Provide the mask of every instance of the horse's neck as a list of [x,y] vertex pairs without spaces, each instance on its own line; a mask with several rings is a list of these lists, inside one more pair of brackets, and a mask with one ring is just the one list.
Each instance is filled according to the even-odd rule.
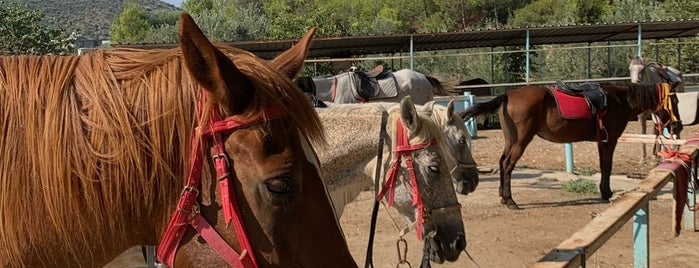
[[[355,199],[361,191],[369,189],[373,184],[373,177],[376,166],[379,138],[381,131],[381,106],[369,104],[358,105],[349,104],[347,105],[338,105],[328,108],[318,109],[318,114],[325,128],[328,144],[325,148],[318,150],[318,154],[321,164],[321,172],[331,196],[339,218],[342,213],[345,205]],[[390,144],[384,144],[382,163],[390,158]],[[372,107],[368,109],[356,109],[361,106]]]
[[[343,179],[357,179],[355,178],[341,178],[349,176],[360,176],[366,165],[377,157],[377,149],[381,127],[381,107],[374,105],[377,109],[360,109],[348,112],[345,105],[317,110],[325,129],[328,140],[328,146],[318,152],[324,176],[330,189],[352,182]],[[358,107],[360,105],[351,105]]]

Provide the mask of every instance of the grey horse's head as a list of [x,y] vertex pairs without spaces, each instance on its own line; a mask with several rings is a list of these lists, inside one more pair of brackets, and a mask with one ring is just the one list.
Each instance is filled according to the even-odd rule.
[[[410,170],[404,155],[402,161],[398,164],[401,168],[397,171],[394,207],[409,221],[412,222],[421,218],[425,220],[420,231],[429,252],[429,257],[433,262],[440,263],[447,261],[456,261],[466,246],[465,232],[459,204],[453,189],[447,157],[440,147],[444,141],[442,132],[437,125],[428,116],[418,113],[409,96],[404,98],[399,106],[389,110],[388,137],[391,150],[395,153],[397,144],[396,137],[398,120],[405,127],[411,146],[417,146],[421,148],[408,152],[412,158],[413,169],[415,174],[414,181],[417,185],[417,191],[411,183]],[[423,210],[413,206],[416,191],[424,204]],[[388,165],[396,161],[396,154],[394,154]],[[417,145],[420,144],[431,144],[423,147]]]
[[464,121],[461,117],[454,113],[454,100],[451,100],[446,107],[430,102],[423,106],[420,112],[431,117],[441,130],[443,135],[444,154],[447,158],[449,169],[454,185],[456,192],[463,195],[467,195],[475,190],[479,182],[479,178],[477,166],[470,149],[471,137],[466,128]]
[[629,65],[630,77],[631,83],[638,83],[642,81],[649,81],[647,79],[643,80],[643,74],[645,67],[646,69],[646,64],[641,56],[637,56],[633,57],[633,56],[627,54],[627,58],[628,58],[630,63]]

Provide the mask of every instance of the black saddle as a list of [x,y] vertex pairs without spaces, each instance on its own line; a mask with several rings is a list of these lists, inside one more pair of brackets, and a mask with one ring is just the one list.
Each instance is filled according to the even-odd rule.
[[581,84],[573,85],[568,85],[561,81],[557,79],[556,84],[557,89],[563,92],[567,93],[571,95],[577,95],[581,96],[586,99],[587,103],[591,110],[593,115],[597,114],[597,112],[607,107],[607,94],[605,90],[596,82],[586,82]]
[[366,101],[373,97],[377,95],[380,90],[379,82],[378,81],[388,76],[389,72],[384,70],[383,65],[378,65],[372,70],[367,72],[363,72],[359,70],[355,67],[350,68],[348,71],[350,78],[351,83],[354,88],[353,92],[355,97],[363,101]]
[[649,68],[653,71],[657,72],[661,77],[670,83],[677,82],[681,82],[682,80],[679,75],[671,70],[665,66],[661,64],[657,63],[653,62],[655,63],[650,63],[646,66]]

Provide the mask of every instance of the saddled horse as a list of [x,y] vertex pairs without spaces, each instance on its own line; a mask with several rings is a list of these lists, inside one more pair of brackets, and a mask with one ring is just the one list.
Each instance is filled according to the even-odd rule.
[[449,95],[447,85],[441,82],[437,78],[407,69],[391,72],[386,71],[380,66],[374,70],[367,72],[362,72],[353,68],[346,72],[331,77],[300,77],[295,80],[301,89],[322,102],[330,102],[339,104],[371,102],[398,102],[406,96],[411,96],[415,104],[424,104],[433,99],[435,95]]
[[[677,94],[684,92],[684,83],[682,83],[682,73],[674,67],[662,65],[656,62],[646,63],[643,57],[639,56],[634,57],[627,54],[629,62],[630,79],[632,83],[644,82],[669,83],[679,81],[680,83],[675,90]],[[641,125],[641,133],[646,134],[647,132],[646,121],[649,115],[649,112],[643,112],[637,117]],[[675,131],[674,135],[679,139],[682,128],[682,123],[679,121],[671,122],[671,124],[676,124],[671,128]],[[641,163],[644,163],[647,156],[645,144],[642,144],[642,154]],[[673,107],[675,114],[679,114],[678,108],[678,104],[675,100]],[[654,127],[654,134],[659,135],[662,131]]]
[[309,31],[296,45],[269,62],[259,59],[249,52],[233,48],[212,45],[188,14],[180,17],[179,48],[147,51],[127,49],[99,50],[80,56],[36,56],[0,57],[0,127],[4,135],[0,145],[0,267],[99,267],[133,245],[159,244],[158,259],[172,267],[221,267],[228,264],[238,267],[356,267],[333,211],[311,144],[325,144],[321,121],[291,80],[302,67],[314,30]]
[[[385,146],[381,155],[382,179],[387,182],[382,189],[387,192],[384,200],[393,200],[393,207],[410,223],[416,223],[417,237],[423,237],[433,246],[429,248],[429,257],[434,262],[455,261],[466,246],[465,232],[459,204],[453,189],[447,157],[443,152],[448,149],[439,147],[445,146],[442,131],[430,118],[417,110],[408,97],[398,105],[388,109],[381,103],[334,105],[321,109],[316,109],[324,125],[329,143],[325,150],[318,150],[322,174],[325,179],[338,215],[342,213],[346,204],[354,200],[361,191],[373,188],[377,161],[377,150],[382,129],[385,133]],[[405,129],[409,144],[401,144],[400,129]],[[382,116],[385,112],[388,123],[382,127]],[[465,171],[457,169],[457,173]]]
[[[520,208],[512,198],[511,187],[511,176],[516,164],[535,135],[552,142],[561,143],[569,143],[583,141],[597,141],[600,161],[601,181],[599,186],[602,199],[607,200],[613,197],[609,182],[612,166],[613,156],[617,141],[623,132],[629,120],[646,110],[650,110],[660,115],[663,121],[669,120],[663,104],[675,96],[671,93],[677,85],[647,83],[622,85],[589,83],[571,89],[560,82],[556,87],[575,94],[562,93],[557,89],[531,85],[514,89],[487,102],[473,105],[461,113],[463,119],[498,111],[505,140],[504,150],[499,162],[500,172],[500,189],[501,203],[512,209]],[[586,94],[586,100],[576,94]],[[597,103],[591,108],[587,103]],[[562,101],[566,105],[559,105]],[[606,98],[600,99],[600,95]]]

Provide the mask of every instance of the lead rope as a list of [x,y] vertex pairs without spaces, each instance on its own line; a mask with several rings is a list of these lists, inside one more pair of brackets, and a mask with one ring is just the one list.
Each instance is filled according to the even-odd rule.
[[[380,136],[378,142],[378,147],[377,160],[375,174],[375,179],[374,196],[378,196],[380,182],[382,161],[384,142],[385,136],[387,135],[385,128],[387,124],[387,112],[383,111],[381,119],[381,125]],[[380,201],[374,197],[374,203],[372,210],[372,214],[370,222],[370,230],[369,239],[367,247],[367,251],[365,261],[365,268],[373,268],[373,244],[376,227],[378,213],[379,203]]]

